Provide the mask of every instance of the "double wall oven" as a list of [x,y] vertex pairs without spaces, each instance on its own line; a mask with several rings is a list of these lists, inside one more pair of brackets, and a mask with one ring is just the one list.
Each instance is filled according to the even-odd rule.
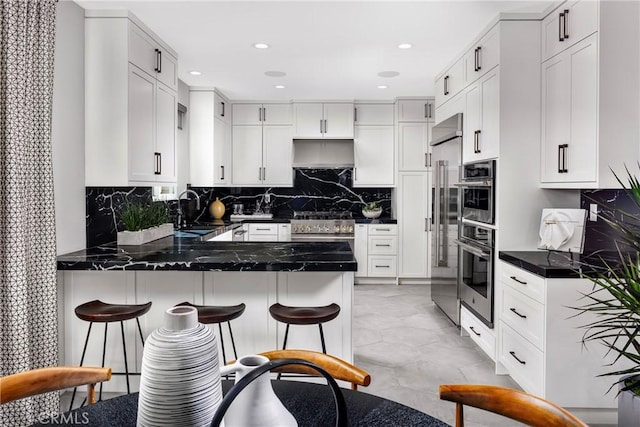
[[459,237],[457,241],[459,256],[459,273],[458,278],[460,303],[474,314],[489,327],[493,327],[494,301],[494,250],[495,232],[493,226],[495,222],[495,193],[494,188],[496,163],[492,160],[462,165],[461,182],[457,185],[461,194],[461,221],[459,227]]

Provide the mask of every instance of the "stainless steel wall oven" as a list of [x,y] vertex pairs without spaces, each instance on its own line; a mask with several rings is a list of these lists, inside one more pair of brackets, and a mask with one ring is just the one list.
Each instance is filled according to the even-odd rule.
[[494,225],[495,218],[494,213],[495,200],[494,202],[495,161],[491,160],[463,165],[461,182],[457,184],[461,191],[462,218]]
[[459,238],[456,242],[459,249],[459,287],[461,304],[467,308],[489,327],[493,328],[494,276],[493,272],[494,250],[494,229],[462,221]]

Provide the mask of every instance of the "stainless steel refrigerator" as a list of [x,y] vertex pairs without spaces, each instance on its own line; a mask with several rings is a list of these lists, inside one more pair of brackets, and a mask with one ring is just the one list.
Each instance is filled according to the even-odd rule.
[[456,185],[460,182],[460,175],[462,156],[462,114],[457,114],[433,126],[431,147],[432,151],[432,204],[431,221],[432,225],[431,248],[431,297],[434,302],[457,326],[460,322],[459,278],[458,261],[458,247],[455,243],[459,236],[460,206],[460,194]]

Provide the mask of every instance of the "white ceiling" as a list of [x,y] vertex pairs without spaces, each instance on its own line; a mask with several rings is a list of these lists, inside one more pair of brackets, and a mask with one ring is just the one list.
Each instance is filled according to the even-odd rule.
[[[434,79],[479,33],[500,12],[543,12],[553,1],[237,1],[118,1],[86,0],[75,2],[87,9],[129,9],[179,54],[179,78],[189,85],[216,87],[232,100],[349,99],[392,99],[398,96],[417,96],[434,95]],[[381,71],[398,71],[400,76],[385,79],[377,75]],[[265,71],[284,71],[286,77],[267,77]],[[270,49],[256,49],[251,46],[257,41],[270,44]],[[402,42],[412,43],[414,48],[402,50],[395,47]],[[189,75],[190,70],[202,71],[202,76]],[[286,89],[275,89],[274,85],[285,85]],[[377,85],[387,85],[388,89],[378,89]]]

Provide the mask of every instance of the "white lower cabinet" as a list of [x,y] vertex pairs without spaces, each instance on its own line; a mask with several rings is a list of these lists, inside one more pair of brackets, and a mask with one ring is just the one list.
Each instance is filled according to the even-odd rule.
[[586,349],[581,342],[585,329],[581,327],[594,319],[591,313],[577,316],[578,311],[569,307],[579,307],[587,302],[582,296],[592,290],[592,283],[586,279],[546,279],[504,262],[499,262],[496,277],[498,325],[499,330],[497,355],[499,363],[525,391],[552,401],[581,416],[580,408],[605,413],[617,405],[614,392],[607,393],[612,381],[612,377],[597,377],[607,371],[606,364],[613,360],[605,356],[603,346],[591,342]]
[[355,234],[355,256],[358,263],[358,270],[355,275],[362,278],[370,277],[393,278],[397,277],[397,224],[357,224]]
[[264,223],[248,223],[248,241],[291,241],[291,228],[290,224]]
[[354,256],[357,262],[357,270],[355,273],[355,277],[366,277],[368,274],[368,224],[356,224],[355,231]]
[[461,332],[465,331],[474,342],[493,360],[495,360],[496,356],[495,333],[479,320],[462,305],[460,312],[460,318]]

